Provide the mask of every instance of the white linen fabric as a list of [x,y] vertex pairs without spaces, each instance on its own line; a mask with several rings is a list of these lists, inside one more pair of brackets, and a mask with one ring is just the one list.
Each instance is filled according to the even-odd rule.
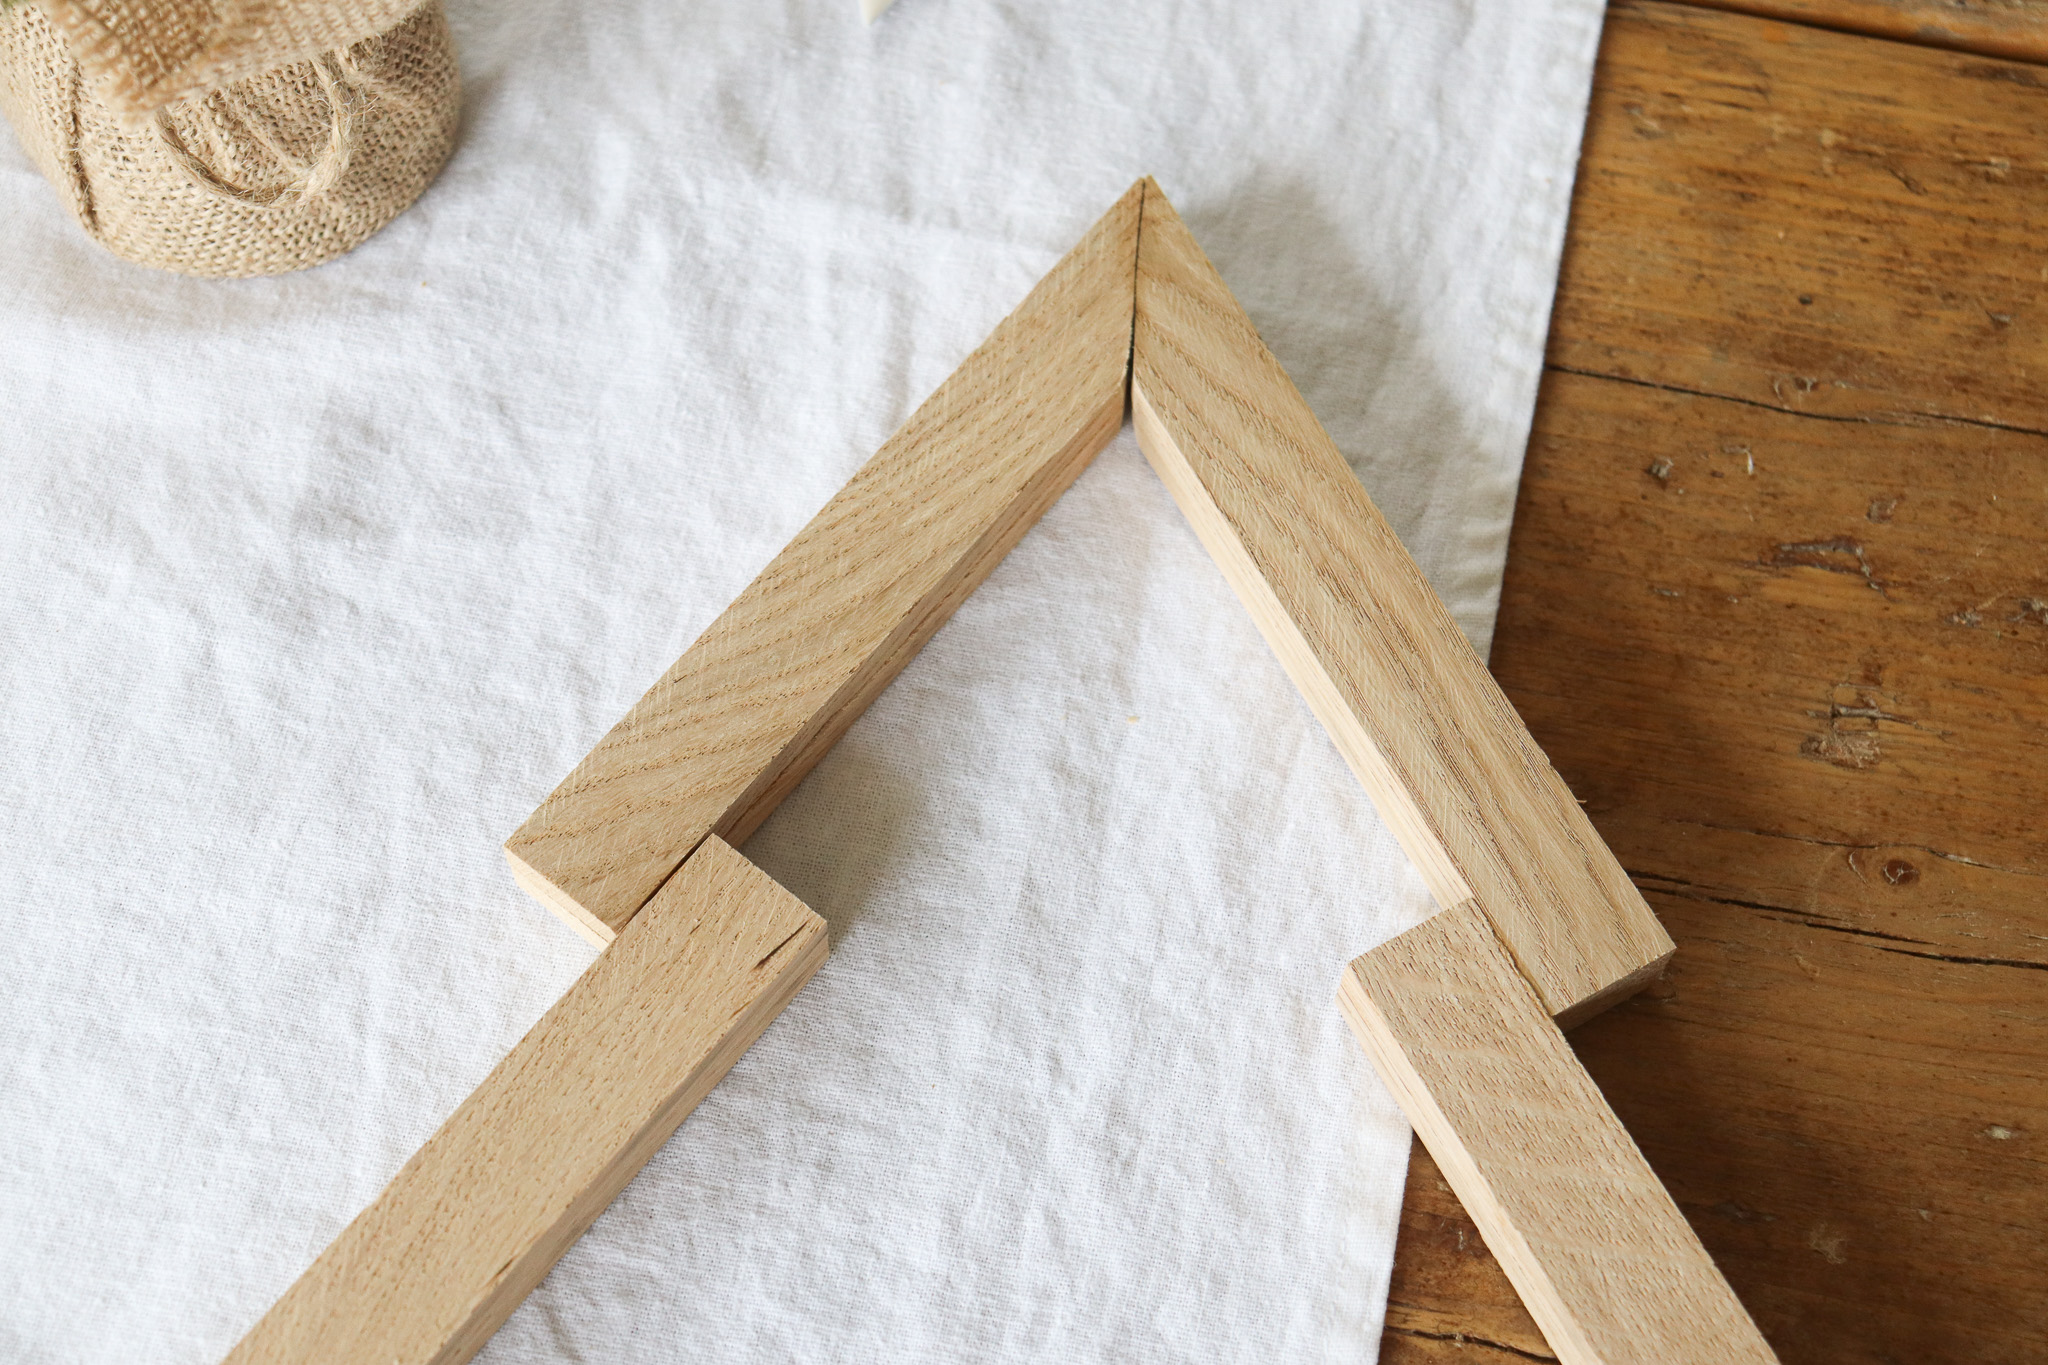
[[[498,842],[1136,176],[1156,175],[1471,636],[1487,639],[1535,387],[1601,11],[1597,0],[1102,5],[1073,0],[906,0],[865,30],[851,0],[455,0],[468,92],[464,141],[439,183],[391,228],[336,264],[274,281],[195,282],[126,266],[86,242],[10,140],[0,147],[0,837],[0,1360],[210,1362],[224,1354],[591,960],[592,949],[513,887]],[[1332,1004],[1341,964],[1427,913],[1423,887],[1124,433],[745,849],[832,924],[832,960],[482,1353],[511,1362],[1372,1359],[1377,1347],[1409,1135]]]

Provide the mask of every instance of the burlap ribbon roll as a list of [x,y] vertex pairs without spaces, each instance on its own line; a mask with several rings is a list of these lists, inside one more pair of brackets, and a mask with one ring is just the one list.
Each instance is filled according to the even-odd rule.
[[441,0],[336,0],[23,0],[0,12],[0,104],[27,150],[89,235],[128,260],[189,274],[220,277],[274,274],[318,264],[359,244],[409,205],[431,181],[452,149],[459,105],[458,69]]

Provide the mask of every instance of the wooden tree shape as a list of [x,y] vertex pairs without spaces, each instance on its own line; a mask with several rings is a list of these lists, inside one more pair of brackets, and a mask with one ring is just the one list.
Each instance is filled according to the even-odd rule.
[[605,950],[594,965],[241,1342],[230,1362],[459,1363],[473,1354],[824,960],[823,923],[732,848],[758,826],[1117,431],[1128,402],[1144,451],[1431,888],[1439,913],[1349,965],[1339,995],[1345,1015],[1565,1362],[1768,1362],[1775,1358],[1558,1031],[1635,990],[1659,973],[1673,946],[1155,183],[1136,183],[506,841],[518,882]]

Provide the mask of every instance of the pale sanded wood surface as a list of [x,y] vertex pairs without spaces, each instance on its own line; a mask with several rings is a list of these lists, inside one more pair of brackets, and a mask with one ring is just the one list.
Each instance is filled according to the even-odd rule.
[[470,1358],[726,1072],[825,959],[828,939],[823,921],[723,842],[711,836],[614,942],[228,1356],[229,1365],[456,1365]]
[[1776,1359],[1501,944],[1483,911],[1468,900],[1354,960],[1343,977],[1339,998],[1348,1022],[1482,1231],[1558,1357],[1572,1365],[1751,1365]]
[[595,747],[505,844],[521,884],[600,945],[625,925],[698,842],[712,832],[737,843],[762,821],[1120,428],[1124,406],[1140,190],[1134,186]]
[[[1548,376],[1525,469],[1492,664],[1504,688],[1681,946],[1666,978],[1571,1038],[1588,1069],[1783,1360],[1802,1363],[1943,1362],[2008,1365],[2048,1358],[2048,826],[2048,613],[2042,527],[2048,524],[2048,329],[2036,225],[2048,219],[2048,70],[1672,6],[1624,6],[1610,12],[1553,331]],[[1549,1359],[1543,1339],[1427,1156],[1418,1151],[1409,1183],[1382,1357],[1390,1365]],[[1890,155],[1825,159],[1820,130]]]
[[1132,404],[1140,445],[1443,906],[1477,898],[1552,1014],[1584,1014],[1640,985],[1670,955],[1670,942],[1307,406],[1161,192],[1148,184],[1139,248]]

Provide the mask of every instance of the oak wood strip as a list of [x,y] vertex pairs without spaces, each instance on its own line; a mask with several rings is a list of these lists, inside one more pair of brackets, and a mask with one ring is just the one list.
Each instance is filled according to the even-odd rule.
[[1766,18],[1813,25],[1840,31],[2036,63],[2048,62],[2048,4],[2041,0],[1689,0],[1694,4]]
[[2048,432],[2048,268],[2039,250],[2042,199],[2048,176],[2048,71],[2035,66],[1870,39],[1709,10],[1631,0],[1609,9],[1549,345],[1550,361],[1568,369],[1735,397],[1773,408],[1831,416],[1937,416]]
[[519,883],[600,945],[624,926],[699,841],[712,832],[736,843],[757,827],[1120,428],[1124,406],[1140,187],[1134,185],[576,767],[504,845]]
[[1552,1013],[1578,1017],[1639,986],[1669,957],[1670,942],[1533,741],[1454,622],[1162,193],[1148,184],[1139,250],[1132,407],[1141,447],[1439,900],[1447,906],[1476,896]]
[[470,1358],[663,1143],[823,962],[828,948],[824,922],[716,836],[708,838],[645,909],[234,1349],[227,1365],[316,1361],[326,1365],[459,1365]]
[[1354,960],[1343,977],[1339,1000],[1355,1033],[1483,1234],[1558,1358],[1570,1365],[1712,1365],[1777,1359],[1507,953],[1479,905],[1465,901]]

